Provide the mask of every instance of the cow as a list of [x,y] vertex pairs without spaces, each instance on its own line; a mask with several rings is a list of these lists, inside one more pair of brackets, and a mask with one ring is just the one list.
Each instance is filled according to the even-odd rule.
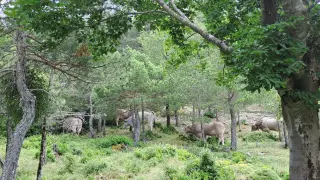
[[[150,111],[151,112],[147,111],[144,111],[144,119],[146,123],[147,121],[151,131],[153,130],[153,125],[156,119],[156,116],[154,112]],[[125,120],[125,124],[124,122],[123,128],[125,128],[129,126],[133,127],[133,125],[134,115],[131,116]],[[142,113],[142,112],[137,113],[139,114],[139,118],[141,121]]]
[[117,109],[116,114],[116,125],[119,126],[119,122],[120,120],[122,121],[129,118],[131,113],[130,112],[129,110],[121,109]]
[[[205,138],[207,138],[207,136],[217,136],[219,140],[219,145],[221,142],[223,146],[224,144],[224,139],[225,127],[223,123],[217,121],[213,121],[210,123],[203,123],[204,135]],[[190,125],[185,128],[185,132],[188,134],[192,134],[199,138],[203,137],[202,136],[201,128],[201,124],[193,124],[191,125]]]
[[68,116],[70,117],[66,117],[63,121],[63,130],[66,130],[67,132],[71,132],[70,131],[75,134],[79,135],[81,131],[83,122],[83,118],[75,116]]
[[275,131],[279,131],[280,124],[279,124],[280,122],[273,118],[272,118],[265,117],[260,120],[258,120],[255,124],[251,126],[251,131],[256,131],[260,129],[265,132],[270,132],[270,130]]

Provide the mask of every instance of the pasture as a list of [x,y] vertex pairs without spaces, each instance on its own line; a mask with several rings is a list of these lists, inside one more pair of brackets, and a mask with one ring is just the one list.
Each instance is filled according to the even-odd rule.
[[[199,171],[194,168],[195,164],[199,164],[203,155],[208,155],[214,162],[218,174],[224,174],[217,179],[235,179],[239,180],[254,179],[286,179],[288,174],[289,166],[289,150],[283,148],[283,143],[271,140],[262,140],[262,142],[252,142],[244,137],[249,134],[249,126],[242,125],[241,130],[238,134],[238,152],[230,152],[227,147],[231,145],[227,137],[225,146],[217,145],[216,141],[206,144],[202,144],[198,141],[189,141],[179,136],[179,132],[164,131],[160,128],[155,128],[153,133],[147,131],[147,137],[150,139],[144,143],[141,142],[138,147],[132,146],[132,133],[126,129],[112,128],[107,127],[107,134],[104,138],[99,134],[97,138],[92,139],[87,136],[76,136],[68,134],[60,135],[47,135],[47,161],[43,171],[43,179],[53,180],[106,179],[137,179],[141,180],[158,179],[199,179],[200,175],[196,173]],[[19,162],[18,168],[17,179],[22,180],[31,180],[36,179],[36,175],[39,159],[39,150],[41,137],[37,135],[26,138],[24,142]],[[5,139],[1,138],[0,154],[4,154],[5,148]],[[59,154],[55,154],[52,150],[52,144],[56,144],[59,150]],[[265,177],[263,173],[268,174]]]

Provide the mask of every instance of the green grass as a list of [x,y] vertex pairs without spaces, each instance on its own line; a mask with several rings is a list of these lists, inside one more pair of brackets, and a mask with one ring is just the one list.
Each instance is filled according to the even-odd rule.
[[[43,174],[45,179],[49,180],[80,179],[94,179],[98,178],[111,179],[167,179],[166,170],[170,169],[174,169],[180,172],[184,172],[188,165],[200,160],[203,154],[207,152],[219,166],[229,168],[236,173],[236,179],[242,180],[246,179],[250,176],[255,177],[251,172],[258,172],[259,168],[265,168],[269,171],[279,174],[288,172],[289,158],[289,151],[281,147],[282,143],[278,142],[262,142],[257,145],[253,142],[244,142],[239,137],[238,148],[239,153],[225,152],[213,152],[209,149],[201,147],[197,147],[195,142],[182,141],[177,133],[169,134],[164,133],[159,130],[155,131],[160,135],[159,137],[147,142],[140,147],[133,147],[130,142],[127,149],[119,150],[114,150],[110,147],[118,142],[121,136],[131,138],[131,132],[124,129],[111,129],[107,129],[108,136],[95,139],[90,139],[85,136],[79,137],[71,135],[48,135],[48,148],[52,148],[53,143],[57,144],[63,153],[56,158],[55,162],[48,161],[44,168]],[[35,179],[39,160],[34,157],[39,150],[40,137],[34,136],[25,140],[21,153],[18,170],[18,179],[23,180],[31,180]],[[0,154],[4,157],[5,145],[5,139],[0,138]]]

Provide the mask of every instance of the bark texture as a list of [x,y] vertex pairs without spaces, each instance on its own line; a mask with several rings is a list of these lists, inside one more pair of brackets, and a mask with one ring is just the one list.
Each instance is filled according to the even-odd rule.
[[142,136],[144,143],[146,141],[145,134],[145,129],[144,114],[144,106],[143,99],[141,99],[141,107],[142,115],[141,119],[142,125]]
[[236,118],[236,114],[234,106],[234,99],[235,97],[234,92],[229,92],[228,95],[228,100],[230,113],[231,121],[231,149],[232,151],[236,151],[237,149],[237,132],[236,127],[237,129],[236,124],[237,126]]
[[285,122],[283,124],[283,134],[285,145],[284,143],[284,147],[286,150],[289,146],[289,144],[287,132]]
[[176,124],[175,124],[177,128],[179,125],[179,119],[178,114],[178,110],[175,110],[174,112],[175,120]]
[[6,150],[6,154],[8,154],[8,148],[9,150],[8,146],[10,143],[12,139],[13,133],[13,131],[12,118],[8,116],[6,125],[7,133],[6,132],[7,136]]
[[41,180],[42,178],[42,171],[43,167],[46,162],[46,118],[43,118],[43,122],[41,132],[42,132],[41,135],[42,133],[41,145],[39,161],[38,169],[37,174],[37,180]]
[[12,139],[8,146],[8,153],[6,157],[2,173],[1,180],[11,180],[16,179],[16,171],[23,141],[25,136],[31,125],[35,117],[35,103],[36,99],[35,97],[28,88],[26,82],[26,52],[25,35],[22,31],[18,30],[16,32],[16,36],[17,56],[18,60],[16,64],[16,83],[18,91],[20,95],[20,102],[22,110],[22,118],[15,128],[14,133],[13,131]]
[[90,113],[89,111],[90,114],[89,119],[89,125],[90,137],[93,138],[95,137],[95,135],[93,127],[93,112],[92,97],[92,92],[91,90],[89,97],[89,103],[90,109],[89,107],[90,111],[89,109]]
[[135,110],[134,114],[133,127],[133,138],[135,146],[137,146],[140,140],[140,120],[138,112],[138,108],[134,108]]
[[166,104],[166,116],[167,122],[167,126],[170,126],[170,109],[169,104]]

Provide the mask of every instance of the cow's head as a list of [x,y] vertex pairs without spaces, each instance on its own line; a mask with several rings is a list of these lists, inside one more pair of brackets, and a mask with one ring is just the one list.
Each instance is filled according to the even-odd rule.
[[189,125],[185,127],[184,130],[186,133],[191,133],[192,131],[191,126]]
[[259,128],[255,125],[251,125],[251,129],[252,133],[253,131],[257,131]]

